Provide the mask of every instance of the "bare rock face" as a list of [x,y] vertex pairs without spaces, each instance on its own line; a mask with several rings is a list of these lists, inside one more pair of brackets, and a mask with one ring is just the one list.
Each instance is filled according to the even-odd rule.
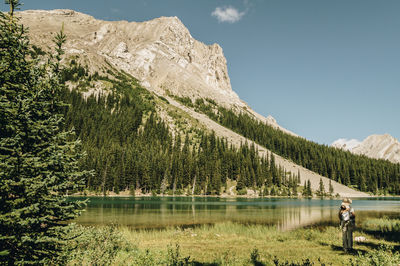
[[55,10],[51,11],[33,10],[18,13],[22,18],[22,22],[30,27],[30,34],[35,42],[49,45],[51,40],[50,33],[59,31],[63,22],[68,39],[66,46],[67,52],[71,54],[77,53],[86,55],[90,58],[96,57],[100,60],[99,56],[104,58],[115,67],[131,74],[140,80],[145,87],[163,93],[167,90],[174,94],[191,97],[209,97],[226,106],[245,106],[236,93],[232,91],[225,58],[222,49],[218,44],[206,45],[194,39],[190,34],[188,30],[177,17],[163,17],[140,23],[123,21],[111,22],[97,20],[90,16],[70,10]]
[[247,112],[259,120],[287,133],[298,136],[277,124],[276,120],[271,117],[266,118],[252,110],[246,103],[241,100],[231,87],[226,61],[221,47],[217,44],[207,45],[194,39],[188,30],[177,17],[163,17],[143,22],[111,21],[98,20],[88,15],[71,10],[31,10],[18,13],[21,18],[21,22],[30,28],[30,36],[33,43],[42,47],[50,46],[54,34],[60,30],[63,24],[68,39],[65,47],[67,55],[77,55],[85,58],[91,71],[96,71],[104,65],[104,60],[117,69],[122,69],[140,80],[143,86],[163,96],[169,92],[175,95],[186,96],[192,98],[209,98],[226,107]]
[[348,150],[353,153],[367,156],[372,158],[389,160],[394,163],[400,163],[400,142],[395,138],[388,134],[382,135],[371,135],[361,142],[354,140],[350,140],[340,139],[334,142],[331,146],[343,149]]
[[353,148],[353,152],[357,154],[363,154],[370,157],[375,158],[388,160],[396,163],[400,163],[400,142],[389,134],[385,134],[383,135],[372,135],[366,138],[360,145]]
[[331,145],[333,147],[345,150],[350,151],[355,147],[361,144],[361,143],[359,140],[353,139],[348,140],[350,139],[341,138],[333,142]]

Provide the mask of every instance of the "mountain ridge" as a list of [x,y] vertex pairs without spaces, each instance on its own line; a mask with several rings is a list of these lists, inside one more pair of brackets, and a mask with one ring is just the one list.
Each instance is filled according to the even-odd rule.
[[57,32],[63,24],[68,38],[65,46],[67,55],[85,56],[92,73],[99,70],[93,65],[104,65],[103,59],[107,59],[110,64],[129,73],[139,79],[144,87],[165,96],[169,93],[176,95],[193,98],[211,98],[221,105],[251,114],[257,119],[289,134],[296,136],[296,134],[280,126],[272,116],[264,117],[253,110],[232,90],[225,58],[221,47],[216,43],[208,45],[194,39],[178,17],[162,17],[142,22],[114,21],[104,21],[76,11],[64,9],[55,10],[30,10],[19,12],[23,23],[30,26],[30,35],[34,43],[44,46],[49,46],[49,39],[45,32]]
[[[227,71],[226,62],[222,49],[218,44],[207,46],[191,39],[190,33],[177,18],[160,18],[145,22],[108,22],[97,20],[90,16],[70,10],[56,10],[54,11],[29,11],[19,12],[22,16],[22,22],[30,27],[30,34],[34,43],[44,47],[51,42],[48,32],[57,32],[63,23],[68,39],[66,46],[67,57],[75,59],[88,67],[91,73],[100,72],[107,75],[110,66],[138,77],[146,88],[161,97],[166,97],[167,102],[174,103],[169,94],[193,99],[202,98],[211,98],[223,106],[227,106],[240,112],[246,112],[258,120],[293,136],[297,135],[279,126],[274,118],[270,116],[266,118],[255,112],[232,91]],[[309,178],[313,189],[317,190],[321,179],[327,189],[329,179],[277,156],[279,162],[289,171],[293,173],[301,172],[302,182]],[[176,44],[176,39],[186,39],[187,43],[200,47],[198,53],[202,53],[208,56],[205,60],[212,66],[204,68],[201,64],[201,59],[194,52],[186,54],[186,48]],[[243,137],[220,125],[217,130],[218,136],[229,137],[225,134],[231,135],[230,142],[239,145],[244,141],[249,144],[254,142]],[[154,43],[154,34],[148,33],[150,26],[160,31],[166,29],[165,25],[159,25],[160,21],[173,21],[174,27],[167,27],[168,34],[162,38],[162,42]],[[343,196],[367,196],[367,194],[342,185],[332,180],[335,191]],[[194,77],[189,77],[195,67],[205,71]],[[215,122],[207,118],[203,120],[208,128]],[[273,154],[263,147],[260,151],[260,155]],[[198,88],[186,88],[179,85],[192,84],[192,81]],[[188,113],[180,103],[172,105]],[[85,92],[87,97],[94,93],[91,89]],[[99,91],[106,89],[100,85],[95,89]],[[172,48],[162,43],[174,44]],[[174,74],[175,69],[180,75]],[[133,61],[133,65],[126,65]],[[145,35],[138,32],[144,31]]]
[[369,136],[362,141],[360,141],[353,139],[349,140],[343,139],[339,139],[332,143],[331,146],[342,149],[347,150],[355,154],[367,156],[371,158],[388,160],[394,163],[400,163],[400,142],[395,138],[389,134],[377,135],[379,134],[375,134]]

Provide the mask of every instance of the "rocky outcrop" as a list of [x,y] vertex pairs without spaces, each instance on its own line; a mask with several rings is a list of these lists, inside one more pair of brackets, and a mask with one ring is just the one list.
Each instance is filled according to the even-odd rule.
[[361,142],[353,139],[353,140],[340,139],[331,144],[334,147],[344,149],[356,154],[365,155],[372,158],[379,159],[383,159],[388,160],[394,163],[400,163],[400,142],[395,138],[388,134],[382,135],[371,135]]
[[332,143],[331,146],[337,148],[345,150],[350,151],[355,147],[361,144],[362,143],[358,140],[354,139],[350,139],[340,138]]

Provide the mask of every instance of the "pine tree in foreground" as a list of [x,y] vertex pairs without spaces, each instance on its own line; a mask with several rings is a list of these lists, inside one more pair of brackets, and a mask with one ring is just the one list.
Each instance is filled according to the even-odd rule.
[[79,172],[78,161],[82,154],[78,152],[78,143],[71,132],[65,132],[61,130],[63,123],[62,110],[67,107],[58,99],[58,94],[62,87],[59,80],[59,62],[62,52],[61,47],[65,40],[65,36],[62,32],[58,34],[55,40],[57,47],[55,57],[42,64],[28,56],[31,52],[26,31],[14,16],[14,11],[18,4],[18,0],[9,0],[10,10],[8,14],[0,12],[0,179],[0,263],[9,264],[56,264],[57,255],[62,251],[67,236],[68,224],[63,222],[75,218],[84,203],[67,201],[65,195],[81,187],[83,178],[88,172]]

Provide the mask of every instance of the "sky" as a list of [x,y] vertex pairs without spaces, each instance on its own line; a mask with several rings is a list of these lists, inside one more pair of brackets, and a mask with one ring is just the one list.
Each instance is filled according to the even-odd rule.
[[[47,9],[66,8],[90,14],[98,19],[111,20],[143,21],[162,16],[178,16],[194,38],[207,44],[217,43],[222,47],[228,63],[228,70],[233,90],[256,111],[264,116],[272,115],[280,125],[310,140],[328,145],[337,139],[344,138],[362,140],[372,134],[390,134],[400,140],[400,1],[396,0],[247,0],[106,0],[25,0],[21,9]],[[3,0],[0,9],[4,11],[8,9]]]

